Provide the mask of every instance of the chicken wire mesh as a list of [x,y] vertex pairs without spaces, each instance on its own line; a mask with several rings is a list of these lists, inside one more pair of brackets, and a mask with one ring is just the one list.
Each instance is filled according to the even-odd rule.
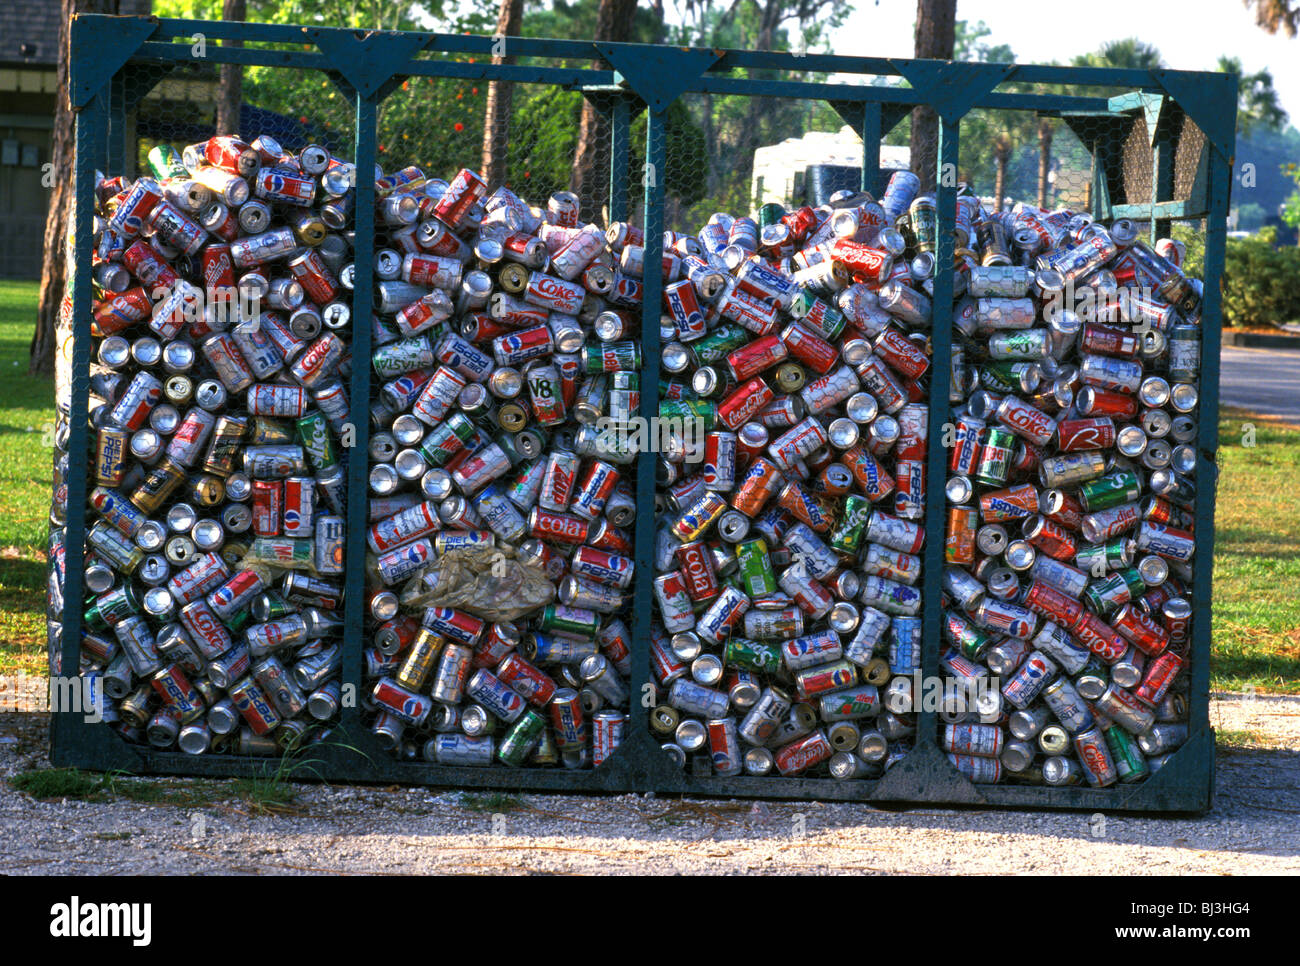
[[[244,166],[249,142],[261,144],[263,164],[291,168],[318,146],[328,155],[351,156],[351,108],[322,75],[249,68],[236,127],[218,131],[219,73],[213,65],[134,63],[123,69],[112,87],[93,238],[78,243],[93,248],[89,460],[93,465],[84,582],[89,593],[78,668],[104,719],[131,743],[195,753],[269,756],[326,738],[340,708],[341,580],[345,559],[339,528],[347,496],[342,484],[351,456],[340,442],[347,393],[339,379],[297,382],[290,369],[318,356],[307,345],[343,351],[334,331],[345,317],[337,277],[347,245],[311,212],[276,195]],[[278,231],[330,262],[309,303],[283,260],[243,258],[234,249]],[[73,380],[70,299],[65,299],[58,326],[58,442],[66,444]],[[62,530],[55,530],[51,598],[51,674],[70,671],[62,666]],[[233,155],[202,147],[218,135],[231,140]],[[221,354],[236,344],[246,361],[231,370]],[[58,480],[66,479],[71,453],[57,452]],[[298,400],[287,407],[265,401],[276,394]],[[65,523],[66,511],[56,498],[53,522]],[[271,509],[276,525],[263,527],[262,510]],[[85,264],[74,246],[68,263]],[[334,402],[326,421],[326,393]]]

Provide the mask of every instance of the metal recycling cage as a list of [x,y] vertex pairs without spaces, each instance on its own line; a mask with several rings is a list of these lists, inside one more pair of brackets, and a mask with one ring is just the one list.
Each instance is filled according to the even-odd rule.
[[[936,743],[935,712],[920,711],[914,751],[876,780],[696,776],[674,767],[649,735],[647,707],[633,699],[623,742],[609,762],[593,770],[452,767],[395,760],[378,747],[355,705],[342,711],[340,741],[312,747],[310,777],[333,780],[579,792],[628,792],[1156,812],[1202,812],[1211,806],[1214,778],[1214,735],[1208,721],[1211,583],[1221,315],[1221,292],[1236,116],[1236,78],[1220,73],[950,62],[510,38],[511,53],[530,64],[492,64],[493,37],[80,15],[72,23],[69,97],[76,114],[76,239],[90,238],[96,167],[121,171],[127,142],[127,76],[147,68],[161,75],[195,57],[190,38],[203,34],[207,62],[322,72],[347,99],[355,117],[354,159],[360,171],[374,168],[378,105],[406,78],[452,78],[557,85],[597,103],[610,127],[610,221],[627,217],[632,120],[646,112],[645,160],[665,171],[667,111],[683,94],[724,95],[826,102],[863,140],[862,188],[877,192],[881,140],[917,105],[930,105],[939,116],[938,173],[957,170],[963,119],[976,109],[1030,111],[1078,131],[1092,157],[1088,198],[1095,215],[1150,221],[1153,231],[1167,231],[1168,218],[1205,220],[1201,414],[1196,449],[1195,556],[1189,739],[1163,768],[1141,784],[1107,788],[972,784],[953,768]],[[54,764],[141,774],[231,776],[268,773],[277,760],[161,751],[129,744],[107,727],[68,709],[53,714],[51,756]],[[343,682],[361,686],[367,462],[353,458],[348,465],[347,552]],[[641,458],[637,475],[636,579],[633,624],[633,694],[651,679],[649,653],[654,550],[655,466]],[[645,304],[641,340],[647,386],[658,382],[665,178],[644,178]],[[79,245],[73,287],[72,389],[68,453],[87,452],[91,300],[90,248]],[[937,193],[939,226],[932,340],[936,360],[950,356],[956,179],[939,176]],[[926,511],[922,672],[936,674],[940,655],[943,500],[931,498]],[[362,178],[357,186],[354,318],[371,317],[375,187]],[[61,639],[53,667],[78,666],[84,580],[79,567],[67,567]],[[87,460],[73,460],[67,471],[67,559],[81,559],[86,528]],[[910,86],[754,78],[757,72],[903,78]],[[949,367],[935,366],[928,418],[933,428],[949,421]],[[997,91],[1003,83],[1050,86],[1052,91],[1105,86],[1129,91],[1109,98],[1074,93]],[[933,482],[944,478],[946,456],[939,433],[931,432],[926,473]],[[358,364],[350,375],[350,398],[369,399],[372,368]],[[352,349],[358,359],[370,356],[371,328],[357,325]],[[359,419],[355,450],[367,451],[369,421]],[[643,394],[641,416],[656,415],[657,393]],[[536,65],[545,62],[600,62],[604,69]],[[281,46],[225,47],[230,40]],[[469,62],[435,55],[470,55]]]

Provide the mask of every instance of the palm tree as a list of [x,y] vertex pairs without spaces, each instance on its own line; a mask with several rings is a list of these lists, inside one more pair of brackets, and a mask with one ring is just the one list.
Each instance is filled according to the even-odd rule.
[[1288,114],[1281,106],[1271,73],[1267,68],[1248,75],[1243,69],[1240,58],[1225,56],[1218,58],[1217,71],[1238,74],[1238,105],[1237,126],[1239,135],[1245,135],[1261,127],[1274,131],[1281,130],[1288,120]]
[[1134,37],[1105,42],[1097,51],[1077,56],[1073,62],[1075,66],[1125,68],[1130,69],[1154,69],[1163,66],[1163,60],[1157,48],[1145,43]]

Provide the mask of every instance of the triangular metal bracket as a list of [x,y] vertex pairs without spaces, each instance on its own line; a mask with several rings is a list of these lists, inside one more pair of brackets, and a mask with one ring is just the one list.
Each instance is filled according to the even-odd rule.
[[[857,100],[831,100],[828,104],[859,137],[863,137],[863,106],[869,101]],[[880,134],[883,138],[913,109],[912,105],[894,103],[881,103],[881,127]]]
[[1160,69],[1152,71],[1154,77],[1169,95],[1215,147],[1224,159],[1232,159],[1235,150],[1238,92],[1236,75],[1200,72],[1190,75],[1174,71]]
[[87,105],[134,55],[139,48],[158,28],[157,17],[128,17],[76,14],[72,20],[70,38],[70,70],[69,99],[73,110],[79,110]]
[[890,61],[922,97],[922,103],[932,106],[939,116],[949,121],[954,121],[965,115],[976,102],[991,92],[1017,68],[1014,64],[974,63],[933,60],[892,60]]
[[934,744],[924,743],[914,748],[909,754],[888,769],[871,794],[870,800],[874,802],[932,802],[979,805],[986,805],[987,801],[976,786],[958,772],[945,755]]
[[303,28],[304,35],[322,51],[357,94],[363,97],[373,97],[424,47],[431,37],[427,34],[390,31],[366,31],[323,28]]
[[709,49],[662,46],[647,47],[636,45],[596,42],[595,47],[614,70],[616,82],[624,85],[643,100],[653,111],[662,112],[705,72],[722,57],[723,52]]
[[1150,144],[1154,146],[1158,140],[1161,124],[1168,116],[1167,108],[1171,104],[1166,95],[1147,92],[1141,92],[1140,97]]

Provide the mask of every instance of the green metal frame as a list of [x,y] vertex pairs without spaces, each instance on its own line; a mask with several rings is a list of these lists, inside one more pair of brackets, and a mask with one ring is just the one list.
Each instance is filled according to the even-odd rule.
[[[622,747],[595,770],[464,768],[396,761],[362,727],[359,707],[345,708],[330,742],[309,746],[297,777],[449,786],[597,792],[649,791],[686,794],[1150,812],[1202,812],[1212,804],[1215,746],[1207,715],[1221,308],[1221,292],[1236,108],[1236,78],[1218,73],[983,64],[510,38],[515,64],[491,64],[493,37],[80,15],[72,23],[70,98],[77,115],[75,232],[80,239],[90,236],[95,168],[118,169],[124,159],[127,75],[192,62],[191,37],[204,34],[206,62],[322,71],[353,101],[356,120],[355,161],[362,172],[374,166],[378,103],[406,77],[467,78],[561,85],[593,97],[611,126],[611,218],[627,217],[631,123],[640,111],[647,111],[646,162],[664,172],[666,111],[682,94],[705,93],[812,99],[827,101],[864,139],[863,188],[876,191],[880,140],[916,105],[930,104],[940,117],[938,191],[939,239],[933,344],[936,362],[949,359],[956,178],[961,119],[973,108],[1018,109],[1059,117],[1073,127],[1105,117],[1121,131],[1156,112],[1151,134],[1157,141],[1161,111],[1182,110],[1207,136],[1198,196],[1177,203],[1154,187],[1149,203],[1108,207],[1119,188],[1111,159],[1099,158],[1094,204],[1105,217],[1204,217],[1207,223],[1200,424],[1198,442],[1191,719],[1192,737],[1161,771],[1143,784],[1104,789],[972,784],[955,771],[937,745],[934,713],[921,712],[914,751],[878,780],[839,782],[828,779],[695,776],[675,768],[649,735],[647,707],[634,698]],[[233,776],[270,773],[279,761],[231,756],[191,756],[129,745],[105,725],[90,724],[71,710],[53,715],[51,756],[56,764],[146,774]],[[367,486],[368,419],[358,419],[348,474],[344,682],[360,688]],[[638,465],[631,693],[652,681],[649,658],[655,526],[653,459]],[[643,177],[646,236],[643,385],[657,384],[665,178]],[[82,245],[73,274],[73,369],[69,453],[87,452],[91,303],[89,247]],[[923,673],[938,673],[944,505],[932,492],[926,512]],[[357,184],[354,319],[370,319],[372,307],[373,187],[365,177]],[[934,491],[946,473],[941,427],[949,418],[949,366],[940,363],[932,370],[927,471]],[[77,668],[84,586],[80,567],[66,567],[60,667]],[[87,460],[72,460],[68,477],[67,560],[80,560],[86,527]],[[901,76],[910,86],[746,79],[735,71]],[[1001,92],[1007,81],[1131,90],[1123,97]],[[371,367],[355,365],[349,389],[355,405],[370,398]],[[370,355],[370,326],[353,330],[353,355],[360,360]],[[656,416],[657,393],[642,393],[641,414]],[[1173,146],[1166,137],[1157,162],[1164,165]],[[594,61],[603,68],[573,68]]]

